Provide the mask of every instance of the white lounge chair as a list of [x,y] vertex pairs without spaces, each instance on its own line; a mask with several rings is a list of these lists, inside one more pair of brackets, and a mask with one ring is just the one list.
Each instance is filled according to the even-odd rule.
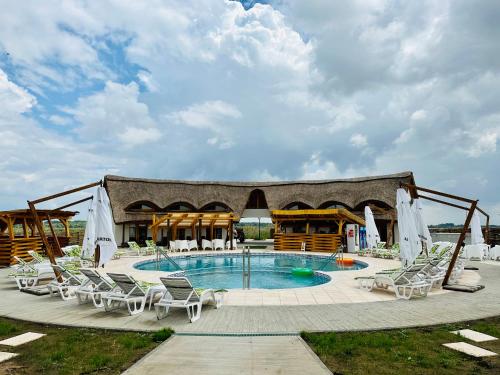
[[98,308],[104,306],[102,299],[102,295],[105,293],[111,292],[114,288],[112,283],[106,279],[94,269],[81,268],[80,271],[89,281],[85,283],[75,291],[79,304],[91,302]]
[[11,275],[15,280],[19,290],[26,288],[33,287],[39,285],[42,281],[46,282],[51,280],[54,278],[54,274],[53,270],[49,264],[45,263],[27,263],[21,258],[14,256],[14,259],[18,262],[19,266],[15,268],[13,273]]
[[47,288],[49,291],[51,296],[55,296],[60,295],[63,300],[68,300],[76,298],[75,291],[84,283],[81,279],[72,272],[60,265],[52,265],[54,272],[59,274],[62,279],[60,283],[56,277],[51,282],[47,284]]
[[372,277],[361,277],[355,278],[358,280],[360,287],[369,291],[373,290],[375,288],[387,289],[390,287],[394,292],[398,299],[405,299],[409,300],[414,295],[426,296],[431,287],[431,283],[423,279],[414,271],[401,270],[391,273],[379,273]]
[[159,302],[155,304],[157,319],[162,319],[168,314],[169,308],[185,308],[187,312],[190,322],[195,322],[200,318],[201,314],[202,304],[209,301],[213,302],[215,308],[219,308],[221,304],[221,300],[216,298],[215,292],[211,289],[207,289],[199,293],[194,289],[189,280],[185,277],[161,277],[160,279],[167,291],[164,296]]
[[206,249],[213,250],[213,246],[212,241],[206,240],[207,239],[202,239],[202,250],[208,250]]
[[117,309],[126,304],[129,315],[135,315],[143,312],[146,302],[147,292],[139,285],[137,281],[130,276],[125,274],[109,273],[107,274],[116,285],[112,292],[103,293],[101,297],[106,311],[112,311]]
[[198,244],[196,240],[192,240],[188,242],[188,247],[189,251],[194,250],[198,250]]
[[220,239],[215,239],[212,241],[213,249],[216,250],[224,250],[224,240]]
[[[238,249],[237,242],[237,240],[235,239],[233,239],[233,249]],[[231,249],[231,243],[232,242],[228,241],[226,243],[226,249],[229,250]]]
[[492,260],[500,260],[500,246],[498,245],[495,246],[490,249],[489,256],[489,258]]

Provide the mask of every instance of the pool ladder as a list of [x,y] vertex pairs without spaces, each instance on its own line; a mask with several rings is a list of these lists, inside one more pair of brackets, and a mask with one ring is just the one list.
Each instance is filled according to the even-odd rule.
[[250,289],[251,267],[251,263],[250,259],[251,257],[250,250],[250,246],[245,246],[243,247],[242,258],[242,277],[243,281],[242,286],[243,289]]
[[161,258],[162,256],[169,262],[175,266],[178,270],[183,271],[184,271],[168,254],[167,252],[163,250],[159,247],[156,247],[157,252],[156,254],[156,258],[157,270],[161,269],[160,268]]

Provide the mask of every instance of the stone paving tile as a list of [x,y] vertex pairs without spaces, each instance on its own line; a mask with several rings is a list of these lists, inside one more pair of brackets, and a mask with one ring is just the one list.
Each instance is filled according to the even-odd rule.
[[484,342],[489,341],[498,340],[498,338],[482,333],[473,330],[467,329],[463,329],[465,330],[452,331],[450,332],[458,335],[473,341],[476,342]]
[[496,356],[497,354],[493,352],[484,349],[464,342],[459,342],[455,343],[446,343],[442,345],[444,346],[457,351],[473,356],[477,358],[482,357]]
[[11,338],[0,341],[0,345],[2,345],[14,347],[36,340],[46,335],[44,334],[36,333],[32,332],[28,332],[23,334],[12,337]]
[[18,355],[19,354],[7,352],[0,352],[0,363],[1,363],[10,359]]

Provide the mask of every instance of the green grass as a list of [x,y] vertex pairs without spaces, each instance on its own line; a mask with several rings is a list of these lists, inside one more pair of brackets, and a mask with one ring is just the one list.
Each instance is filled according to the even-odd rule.
[[425,328],[383,331],[346,333],[313,333],[303,332],[302,336],[320,358],[334,374],[407,374],[500,374],[500,361],[498,357],[491,357],[487,359],[475,359],[442,346],[443,343],[464,341],[500,354],[500,340],[482,343],[471,342],[466,339],[450,333],[453,330],[468,328],[500,338],[500,317],[467,323]]
[[92,329],[72,328],[66,328],[23,322],[0,318],[0,340],[29,331],[43,333],[47,335],[37,340],[12,349],[2,348],[4,351],[8,350],[21,355],[0,365],[0,374],[119,374],[172,335],[175,332],[168,327],[156,332],[150,333],[126,332]]

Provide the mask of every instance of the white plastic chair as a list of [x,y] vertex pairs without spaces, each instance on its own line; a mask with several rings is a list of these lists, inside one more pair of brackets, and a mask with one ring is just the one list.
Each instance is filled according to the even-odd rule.
[[215,239],[212,241],[213,249],[216,250],[224,250],[224,241],[221,239]]
[[207,250],[205,249],[213,250],[213,246],[212,241],[206,240],[207,239],[202,239],[202,250]]
[[198,244],[196,240],[192,240],[190,241],[189,241],[188,245],[188,249],[189,251],[194,250],[198,250]]

